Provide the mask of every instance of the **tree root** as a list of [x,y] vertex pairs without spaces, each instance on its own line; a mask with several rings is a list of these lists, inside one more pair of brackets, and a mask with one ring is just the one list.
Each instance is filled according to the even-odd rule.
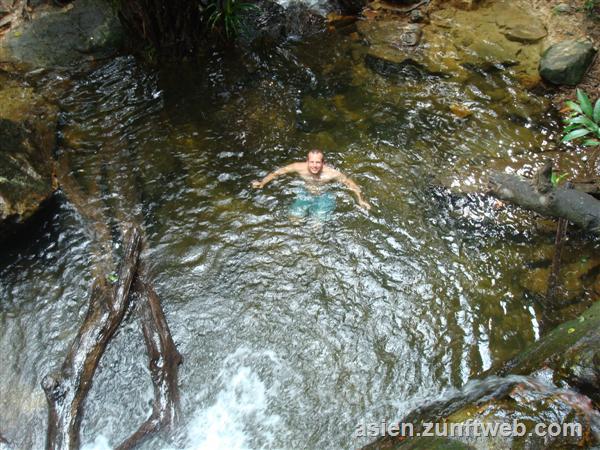
[[125,233],[124,255],[117,281],[114,286],[109,285],[104,275],[95,278],[87,314],[59,372],[47,375],[42,382],[49,406],[47,438],[46,448],[54,450],[80,448],[80,427],[85,399],[91,387],[95,371],[108,343],[121,323],[132,294],[139,300],[139,313],[149,359],[149,366],[154,387],[153,413],[133,434],[116,448],[120,450],[128,450],[137,446],[151,433],[164,428],[169,428],[178,420],[179,412],[178,366],[183,360],[174,343],[158,296],[150,283],[144,270],[140,269],[140,254],[142,246],[142,236],[139,226],[129,226]]
[[151,433],[163,428],[169,428],[177,421],[179,414],[179,393],[177,381],[178,367],[182,361],[182,357],[178,351],[172,339],[159,298],[151,285],[139,274],[136,280],[135,287],[136,293],[141,301],[139,307],[139,312],[142,322],[143,333],[149,359],[149,365],[154,391],[153,411],[150,417],[140,426],[138,430],[117,447],[117,450],[128,450],[137,446]]
[[125,233],[124,257],[119,272],[118,280],[114,286],[109,285],[105,277],[97,277],[94,282],[87,314],[71,346],[59,372],[46,375],[42,382],[49,408],[46,448],[54,450],[80,448],[80,427],[85,399],[89,390],[100,359],[109,341],[120,324],[129,303],[129,293],[138,265],[142,241],[141,232],[138,227],[131,226]]

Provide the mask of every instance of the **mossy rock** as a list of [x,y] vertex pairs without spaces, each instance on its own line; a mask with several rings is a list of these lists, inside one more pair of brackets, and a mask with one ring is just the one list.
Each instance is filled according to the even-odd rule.
[[600,302],[596,301],[589,309],[576,319],[565,323],[558,326],[511,361],[507,363],[501,373],[506,374],[530,374],[544,367],[548,367],[554,371],[553,378],[555,383],[565,382],[577,387],[584,392],[598,404],[600,404]]
[[546,50],[542,56],[539,67],[539,72],[542,78],[551,83],[559,85],[577,85],[582,79],[594,59],[596,51],[590,42],[567,40],[553,45]]
[[13,80],[3,80],[4,89],[0,90],[0,225],[0,239],[5,238],[8,231],[31,217],[37,210],[40,204],[52,194],[56,187],[52,154],[55,144],[55,137],[57,114],[57,108],[49,104],[29,87]]
[[[492,377],[471,383],[449,398],[420,407],[401,420],[402,424],[414,423],[413,433],[417,437],[409,438],[386,436],[366,446],[363,450],[447,448],[507,449],[512,448],[536,450],[574,448],[593,445],[598,443],[593,431],[598,425],[598,414],[587,397],[571,390],[560,389],[531,377],[513,377],[504,378]],[[548,427],[552,424],[575,426],[581,431],[572,435],[547,436],[537,435],[534,430],[538,423]],[[419,426],[423,423],[435,424],[426,429]],[[438,435],[437,437],[421,436],[425,432]]]
[[79,0],[64,8],[44,7],[34,14],[32,19],[9,31],[0,43],[0,59],[32,68],[70,65],[95,56],[105,56],[114,53],[120,46],[124,36],[122,28],[111,4],[105,0]]

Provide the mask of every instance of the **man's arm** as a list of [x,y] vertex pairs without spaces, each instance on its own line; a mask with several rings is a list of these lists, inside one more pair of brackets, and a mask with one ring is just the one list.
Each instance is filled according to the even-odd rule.
[[337,174],[336,179],[345,185],[349,190],[353,192],[359,205],[360,206],[368,211],[371,207],[371,205],[363,199],[360,187],[351,179],[342,173],[338,171],[338,176]]
[[267,175],[260,181],[256,180],[252,181],[251,184],[253,188],[262,188],[268,183],[274,179],[282,175],[294,172],[297,172],[297,163],[293,163],[278,169],[272,172]]

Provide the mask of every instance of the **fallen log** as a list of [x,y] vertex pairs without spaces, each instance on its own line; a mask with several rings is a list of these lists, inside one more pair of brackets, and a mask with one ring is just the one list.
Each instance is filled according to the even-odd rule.
[[533,179],[525,179],[517,175],[496,172],[489,176],[488,193],[501,200],[512,203],[545,216],[564,218],[584,229],[596,234],[600,234],[600,201],[590,195],[583,192],[562,187],[554,187],[551,182],[552,162],[547,162],[535,175]]
[[180,413],[178,379],[178,367],[183,360],[174,343],[158,296],[150,283],[145,280],[144,274],[138,273],[135,284],[135,292],[140,301],[138,306],[142,324],[143,333],[149,359],[149,365],[154,391],[153,411],[149,418],[128,438],[118,446],[116,450],[127,450],[137,447],[147,437],[152,433],[164,428],[168,429],[177,422]]
[[120,324],[129,303],[129,293],[138,265],[142,241],[141,231],[138,227],[130,226],[124,234],[124,255],[117,281],[114,286],[109,284],[105,277],[100,276],[96,278],[92,290],[89,307],[84,321],[65,358],[60,371],[46,375],[42,381],[42,386],[45,392],[49,408],[46,448],[49,450],[78,449],[80,445],[80,427],[85,399],[92,384],[92,380],[100,359],[106,348],[107,344]]

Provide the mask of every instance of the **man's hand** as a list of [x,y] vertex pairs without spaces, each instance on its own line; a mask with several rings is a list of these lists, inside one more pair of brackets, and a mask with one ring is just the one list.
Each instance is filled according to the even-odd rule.
[[255,180],[251,182],[251,186],[256,189],[260,189],[263,188],[264,184],[261,181]]
[[361,199],[358,203],[360,207],[361,207],[368,211],[371,209],[371,205],[367,202],[366,201]]

